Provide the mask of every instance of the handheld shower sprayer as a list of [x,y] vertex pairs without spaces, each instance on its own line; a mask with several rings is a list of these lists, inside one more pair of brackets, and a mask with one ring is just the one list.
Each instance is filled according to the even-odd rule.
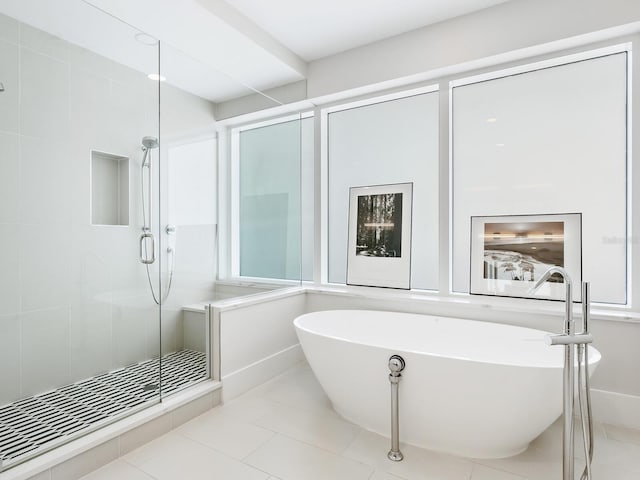
[[[156,294],[149,269],[149,265],[155,263],[155,239],[152,231],[153,205],[152,185],[153,183],[153,165],[152,150],[159,148],[159,143],[158,138],[151,136],[144,136],[141,141],[143,154],[140,173],[141,183],[142,227],[142,233],[140,239],[140,260],[146,267],[148,281],[154,302],[159,305],[168,297],[171,289],[173,274],[175,263],[175,246],[170,242],[166,251],[170,258],[169,278],[168,285],[166,292],[163,297],[161,290],[157,296]],[[165,230],[167,237],[175,237],[175,226],[168,226]],[[150,243],[150,257],[148,253],[148,243]]]

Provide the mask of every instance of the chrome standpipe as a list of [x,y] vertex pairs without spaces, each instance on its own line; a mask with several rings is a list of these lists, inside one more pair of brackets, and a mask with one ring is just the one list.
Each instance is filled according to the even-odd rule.
[[[533,293],[554,274],[562,275],[565,286],[565,313],[563,334],[547,336],[546,340],[549,345],[564,345],[563,390],[563,480],[574,480],[574,427],[573,418],[574,414],[575,378],[574,364],[575,366],[576,345],[585,345],[592,342],[592,338],[587,329],[576,336],[572,310],[573,303],[572,290],[572,283],[569,275],[563,268],[555,266],[548,269],[529,291]],[[583,310],[585,299],[583,296]],[[586,300],[588,301],[588,292]]]
[[401,373],[405,367],[405,361],[400,355],[392,355],[389,359],[388,366],[390,371],[389,378],[391,389],[391,448],[387,455],[390,460],[395,461],[400,461],[404,458],[399,447],[399,414],[398,391],[398,385],[401,377]]
[[[574,480],[574,440],[573,417],[574,385],[574,372],[575,350],[574,345],[569,343],[562,343],[565,344],[563,375],[563,480]],[[560,340],[569,342],[574,334],[574,324],[572,312],[572,283],[568,273],[563,268],[554,266],[547,270],[538,280],[530,291],[534,292],[544,284],[555,273],[562,275],[565,286],[565,315],[562,335],[554,336],[547,340],[550,345],[559,344]]]

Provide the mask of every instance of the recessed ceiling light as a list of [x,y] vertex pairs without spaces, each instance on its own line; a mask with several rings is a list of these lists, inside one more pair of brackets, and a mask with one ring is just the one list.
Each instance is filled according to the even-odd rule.
[[134,38],[139,42],[145,45],[149,46],[153,46],[157,45],[158,41],[158,40],[151,36],[145,33],[140,32],[136,34]]
[[495,118],[491,117],[493,118],[489,118],[485,121],[487,121],[487,123],[495,123],[497,120],[497,118]]
[[163,82],[166,81],[166,77],[163,76],[156,73],[152,73],[147,75],[150,80]]
[[499,147],[503,147],[506,145],[503,143],[496,143],[496,146]]

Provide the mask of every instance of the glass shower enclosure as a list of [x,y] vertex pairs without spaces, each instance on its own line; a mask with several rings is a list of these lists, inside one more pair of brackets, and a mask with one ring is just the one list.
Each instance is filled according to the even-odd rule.
[[[220,230],[219,199],[228,197],[223,176],[229,158],[218,158],[220,148],[215,115],[219,103],[259,94],[207,65],[80,0],[68,0],[72,13],[40,0],[7,0],[0,4],[0,296],[0,472],[162,401],[164,397],[210,377],[210,343],[205,315],[192,315],[216,299],[258,290],[219,281],[219,244],[229,245],[231,234]],[[263,97],[262,108],[278,102]]]
[[161,214],[160,45],[155,39],[79,1],[76,12],[84,23],[82,30],[56,28],[59,14],[53,9],[49,18],[28,2],[4,2],[0,17],[0,208],[0,460],[0,471],[160,401],[161,397],[207,377],[206,352],[184,349],[175,325],[162,329],[161,305],[167,300],[171,278],[165,264],[175,265],[175,247],[167,247],[173,232]]

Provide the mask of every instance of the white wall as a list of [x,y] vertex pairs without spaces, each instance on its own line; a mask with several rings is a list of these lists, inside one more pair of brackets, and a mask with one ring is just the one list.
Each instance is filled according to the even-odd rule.
[[411,288],[436,290],[438,286],[438,231],[431,226],[438,222],[438,92],[432,92],[358,107],[353,107],[328,114],[327,126],[328,212],[328,282],[333,283],[346,283],[347,273],[347,235],[349,227],[349,188],[354,187],[412,182],[413,186],[411,237]]
[[[543,53],[560,48],[568,48],[577,44],[640,30],[640,3],[626,0],[513,0],[480,11],[425,27],[338,54],[311,62],[308,69],[307,98],[314,98],[381,82],[418,75],[428,78],[435,78],[462,68],[468,69]],[[561,45],[552,43],[584,35],[589,35]],[[604,32],[603,30],[627,25],[616,32]]]
[[[159,348],[158,311],[149,294],[146,275],[138,259],[138,239],[141,227],[139,166],[141,159],[141,138],[146,135],[158,136],[158,86],[141,74],[12,19],[0,15],[0,78],[6,89],[0,97],[0,267],[0,404],[155,356]],[[90,153],[92,149],[130,158],[130,226],[90,226]],[[181,103],[180,118],[195,118],[212,126],[212,104],[186,95],[192,102]],[[166,344],[175,344],[171,324],[164,331]],[[157,56],[157,50],[151,47],[149,54]]]
[[[591,282],[591,297],[594,302],[626,304],[627,256],[625,239],[627,226],[627,137],[627,53],[617,53],[601,57],[455,87],[452,91],[452,179],[453,291],[468,292],[470,277],[470,220],[471,216],[567,213],[582,213],[581,230],[582,278]],[[574,281],[580,281],[577,271],[571,274]],[[568,246],[564,254],[567,262],[571,252]]]

